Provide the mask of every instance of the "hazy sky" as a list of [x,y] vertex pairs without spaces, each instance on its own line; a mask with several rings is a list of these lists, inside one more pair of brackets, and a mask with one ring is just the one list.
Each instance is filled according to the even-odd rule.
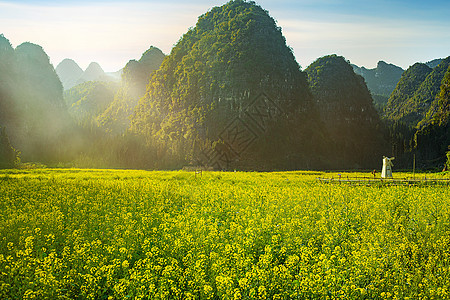
[[[84,70],[92,60],[98,62],[105,71],[115,71],[121,68],[131,59],[139,59],[142,53],[152,45],[161,49],[164,53],[169,54],[172,47],[189,28],[195,26],[198,17],[213,7],[226,3],[228,1],[206,0],[183,1],[179,0],[151,1],[136,0],[124,1],[78,0],[74,1],[26,0],[6,1],[0,0],[0,31],[15,47],[26,41],[41,45],[49,56],[55,67],[63,58],[73,58]],[[303,69],[319,57],[334,53],[343,56],[354,64],[373,68],[380,59],[406,68],[416,62],[425,62],[435,58],[442,58],[450,55],[450,1],[446,0],[297,0],[261,0],[256,2],[268,11],[282,29],[289,46],[293,48],[297,60]]]

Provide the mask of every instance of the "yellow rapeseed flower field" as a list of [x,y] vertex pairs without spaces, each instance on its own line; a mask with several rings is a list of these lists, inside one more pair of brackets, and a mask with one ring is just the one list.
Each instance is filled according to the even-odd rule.
[[35,170],[0,170],[0,299],[450,299],[450,191],[448,186],[357,186],[325,184],[316,181],[317,176],[334,175],[309,172],[254,173],[234,172],[203,172],[202,176],[188,171],[167,172],[119,170],[37,169]]

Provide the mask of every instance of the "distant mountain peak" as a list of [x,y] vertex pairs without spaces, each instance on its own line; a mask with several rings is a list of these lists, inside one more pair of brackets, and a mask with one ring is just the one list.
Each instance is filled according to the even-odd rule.
[[66,58],[67,59],[65,59],[59,63],[55,70],[62,83],[65,90],[67,90],[71,88],[76,85],[77,82],[84,72],[74,60]]
[[367,69],[364,67],[359,67],[355,65],[352,65],[355,72],[363,77],[369,89],[373,96],[380,96],[386,100],[390,95],[395,88],[400,78],[404,71],[402,68],[390,63],[381,60],[377,63],[377,67],[373,69]]
[[391,65],[393,64],[389,64],[382,60],[380,60],[379,62],[378,60],[377,67],[389,65]]
[[84,72],[84,73],[78,81],[78,84],[81,83],[88,81],[105,81],[105,78],[107,78],[107,76],[104,71],[101,67],[97,62],[91,62]]
[[428,67],[433,68],[434,68],[440,64],[443,60],[442,58],[437,58],[439,59],[436,59],[429,61],[425,63]]
[[95,62],[91,62],[88,66],[85,71],[85,73],[93,73],[104,74],[104,70],[102,68],[99,64],[100,63]]
[[51,61],[50,60],[48,56],[45,52],[43,48],[39,45],[28,42],[25,42],[17,46],[15,50],[16,54],[22,57],[27,57],[27,59],[30,59],[43,64],[47,64]]
[[143,53],[139,61],[142,61],[150,57],[157,56],[165,56],[163,52],[158,48],[153,46],[149,46],[151,47]]
[[390,68],[398,70],[400,70],[405,71],[402,68],[391,63],[388,63],[382,60],[380,60],[377,64],[377,69],[380,68]]
[[63,85],[64,90],[68,90],[77,85],[89,81],[103,81],[107,82],[109,81],[116,82],[120,81],[120,76],[121,70],[117,72],[111,73],[105,73],[103,69],[98,62],[91,62],[84,72],[73,59],[66,58],[57,65],[56,71]]
[[73,59],[65,58],[58,64],[56,68],[58,69],[69,67],[73,67],[83,72],[83,70],[79,66]]
[[0,51],[9,51],[13,50],[12,46],[9,40],[2,34],[0,34]]

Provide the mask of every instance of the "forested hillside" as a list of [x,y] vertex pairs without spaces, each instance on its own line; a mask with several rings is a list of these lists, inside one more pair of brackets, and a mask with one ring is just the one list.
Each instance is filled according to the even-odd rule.
[[[93,80],[84,82],[80,79],[77,81],[82,82],[69,89],[64,92],[64,98],[69,112],[76,122],[84,129],[97,128],[107,132],[109,134],[123,134],[129,126],[130,120],[129,120],[140,97],[144,96],[146,90],[146,86],[152,74],[160,65],[165,56],[157,47],[152,47],[144,53],[139,61],[134,60],[130,60],[123,69],[121,81],[118,83],[110,81],[100,80],[105,74],[98,65],[92,64],[84,73],[84,79],[89,78]],[[67,66],[66,62],[63,66]]]
[[98,119],[102,128],[109,132],[118,134],[123,133],[129,128],[130,122],[130,118],[140,98],[144,96],[146,91],[146,87],[152,75],[160,66],[165,56],[160,49],[152,46],[146,51],[138,61],[134,60],[130,60],[123,69],[122,77],[120,86],[116,92],[113,101],[102,113]]
[[401,68],[392,64],[389,64],[383,61],[379,61],[376,68],[372,69],[368,69],[364,67],[359,67],[353,64],[352,66],[356,74],[361,75],[364,79],[371,94],[374,101],[375,106],[379,112],[383,111],[384,107],[387,103],[389,97],[399,81],[404,70]]
[[65,59],[59,63],[55,70],[63,86],[64,90],[67,90],[73,87],[78,84],[78,80],[80,79],[84,72],[74,60],[70,59]]
[[328,134],[327,142],[333,150],[336,162],[336,167],[343,168],[350,166],[354,168],[364,167],[368,168],[376,166],[386,146],[381,134],[381,122],[372,102],[372,98],[363,78],[355,73],[350,65],[343,57],[333,55],[319,58],[306,69],[311,90],[315,101],[320,110],[321,118],[325,124]]
[[84,83],[77,85],[69,90],[64,92],[64,98],[69,112],[77,123],[82,127],[86,128],[91,127],[99,127],[98,118],[109,106],[113,101],[119,85],[117,83],[96,81],[89,81]]
[[390,97],[383,116],[386,122],[390,125],[391,131],[391,142],[396,155],[401,155],[406,154],[411,159],[412,155],[407,153],[415,153],[419,162],[419,166],[428,167],[442,165],[445,155],[445,150],[450,143],[446,129],[445,121],[436,121],[439,117],[447,114],[448,108],[444,105],[440,105],[445,97],[440,96],[442,88],[445,88],[444,79],[448,71],[450,64],[450,57],[442,60],[435,60],[440,63],[432,69],[427,64],[417,63],[410,67],[402,76],[396,88],[393,92]]
[[0,123],[9,139],[12,146],[20,151],[23,160],[39,161],[64,160],[68,150],[62,146],[67,137],[71,124],[63,99],[63,89],[61,83],[52,66],[47,55],[40,46],[30,43],[24,43],[13,49],[10,43],[4,36],[0,34],[0,63],[2,71],[0,75]]
[[266,11],[252,2],[232,1],[225,5],[214,8],[199,18],[197,24],[183,36],[152,78],[132,120],[132,131],[145,139],[147,144],[153,148],[155,160],[161,163],[179,166],[190,163],[210,165],[220,168],[248,167],[261,169],[268,168],[306,167],[306,161],[312,162],[311,147],[315,142],[319,120],[313,106],[305,75],[300,69],[285,41],[280,29]]
[[14,126],[14,120],[11,115],[15,112],[13,108],[15,99],[11,86],[13,87],[17,78],[14,51],[9,41],[2,35],[0,35],[0,115],[0,168],[9,168],[14,167],[17,157],[14,149],[11,145],[9,137],[5,126]]
[[10,143],[8,135],[6,134],[6,130],[0,126],[0,169],[8,168],[12,168],[16,167],[19,162],[20,162],[19,153],[14,149]]
[[440,59],[435,59],[427,62],[425,63],[428,67],[433,68],[437,66],[441,63],[443,59],[439,58]]
[[[70,115],[77,124],[79,133],[78,140],[75,145],[79,150],[74,160],[73,164],[78,166],[87,167],[142,168],[150,165],[146,163],[148,158],[144,144],[131,135],[127,133],[131,116],[138,101],[145,93],[147,84],[154,71],[158,69],[165,56],[157,47],[151,47],[142,56],[140,60],[130,60],[122,71],[122,78],[119,83],[95,80],[79,84],[64,92],[64,98]],[[97,67],[93,67],[94,72]]]
[[409,68],[402,76],[396,88],[392,94],[385,109],[385,118],[391,121],[400,121],[415,128],[421,120],[425,118],[427,113],[440,90],[441,82],[450,63],[450,57],[441,61],[439,65],[432,69],[426,65],[418,63]]
[[[430,108],[426,116],[419,124],[419,128],[415,135],[415,146],[418,152],[418,156],[422,161],[423,166],[438,165],[443,165],[446,159],[444,155],[446,151],[450,151],[450,66],[449,66],[441,82],[440,91],[432,103]],[[449,156],[448,162],[450,162],[450,158]]]

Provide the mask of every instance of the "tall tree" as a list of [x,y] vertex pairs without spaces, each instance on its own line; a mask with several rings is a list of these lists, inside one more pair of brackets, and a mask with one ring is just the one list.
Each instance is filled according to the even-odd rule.
[[5,128],[0,127],[0,169],[5,168],[13,168],[16,164],[18,161],[18,154],[15,149],[11,146],[10,141],[6,132]]

